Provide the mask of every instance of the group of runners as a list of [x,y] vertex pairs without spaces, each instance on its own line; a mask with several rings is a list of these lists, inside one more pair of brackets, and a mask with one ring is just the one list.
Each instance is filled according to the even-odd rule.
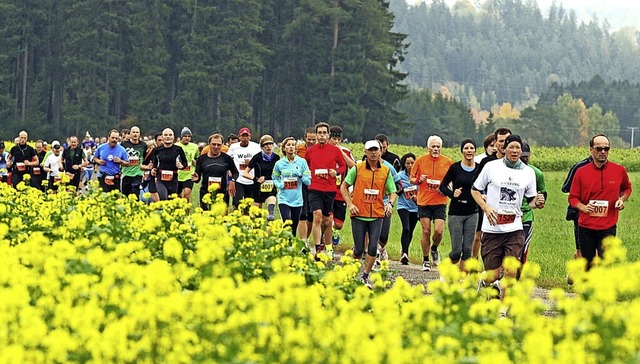
[[[534,209],[544,208],[547,194],[543,173],[529,163],[531,147],[507,128],[499,128],[483,140],[484,154],[476,156],[477,143],[468,137],[460,142],[461,161],[456,162],[441,154],[442,140],[437,134],[427,138],[427,154],[419,156],[409,153],[400,157],[388,150],[389,138],[382,133],[365,143],[363,160],[357,161],[349,149],[341,145],[343,128],[322,122],[306,130],[301,143],[289,136],[280,142],[281,156],[275,153],[276,142],[271,135],[262,135],[257,143],[252,140],[251,130],[245,127],[226,139],[219,133],[211,134],[205,146],[192,143],[190,128],[183,128],[178,139],[169,127],[147,142],[141,139],[140,127],[133,127],[123,133],[112,129],[105,141],[98,145],[87,134],[82,142],[72,135],[64,145],[55,140],[48,151],[40,139],[33,148],[27,144],[28,133],[21,132],[15,146],[7,153],[0,141],[0,174],[5,182],[10,174],[14,187],[29,174],[31,187],[55,190],[66,173],[70,184],[81,190],[83,181],[91,179],[94,164],[100,186],[104,191],[120,190],[125,195],[149,191],[153,201],[165,200],[174,194],[189,199],[195,182],[200,184],[200,204],[205,211],[211,204],[205,197],[208,193],[221,193],[224,201],[237,207],[242,199],[251,197],[257,206],[266,206],[268,220],[275,220],[277,206],[281,219],[292,221],[292,232],[305,242],[305,252],[317,256],[324,253],[333,258],[333,245],[340,243],[340,234],[348,211],[350,215],[355,257],[365,259],[361,282],[371,288],[369,274],[376,264],[388,259],[387,244],[395,205],[402,225],[400,263],[409,264],[409,249],[418,221],[421,227],[422,269],[427,272],[440,263],[439,247],[442,241],[447,215],[452,248],[448,258],[466,272],[468,259],[481,257],[487,274],[479,286],[491,286],[503,293],[499,282],[503,276],[519,278],[521,269],[510,269],[503,264],[506,257],[515,257],[522,265],[526,262],[533,231]],[[576,256],[586,258],[590,269],[596,256],[602,256],[604,237],[615,235],[618,214],[631,194],[631,184],[625,168],[608,160],[610,141],[604,134],[597,134],[590,139],[590,156],[572,167],[562,190],[569,194],[567,219],[575,223]]]

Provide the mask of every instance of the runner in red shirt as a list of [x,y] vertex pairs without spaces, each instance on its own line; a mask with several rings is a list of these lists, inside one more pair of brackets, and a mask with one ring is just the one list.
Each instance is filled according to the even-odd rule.
[[338,174],[336,180],[336,190],[337,192],[333,204],[333,223],[324,230],[324,244],[328,256],[333,257],[333,249],[332,244],[335,245],[339,244],[340,240],[340,230],[342,229],[346,216],[346,212],[347,208],[346,203],[340,192],[340,186],[348,170],[356,164],[351,152],[348,148],[341,146],[343,129],[339,126],[332,126],[330,129],[330,136],[329,143],[336,146],[341,150],[346,167],[344,173]]
[[331,215],[333,208],[333,203],[336,193],[336,183],[338,175],[346,172],[346,165],[344,159],[344,155],[339,148],[329,143],[329,124],[323,122],[316,124],[315,129],[318,143],[310,147],[306,151],[305,158],[309,166],[312,176],[311,184],[309,187],[309,201],[310,207],[313,212],[313,217],[312,232],[315,245],[309,244],[310,251],[314,256],[321,242],[321,235],[331,224]]

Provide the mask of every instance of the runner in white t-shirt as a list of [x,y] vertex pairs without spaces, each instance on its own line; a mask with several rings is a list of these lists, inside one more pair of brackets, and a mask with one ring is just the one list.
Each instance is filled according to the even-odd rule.
[[[480,173],[473,185],[472,192],[475,201],[484,212],[482,227],[482,257],[487,275],[481,286],[495,282],[499,279],[504,259],[510,256],[519,258],[524,245],[524,235],[522,225],[522,216],[521,205],[525,197],[534,209],[537,202],[545,197],[536,191],[535,172],[520,160],[522,141],[518,135],[510,135],[505,142],[505,157],[487,163]],[[504,269],[504,275],[510,277],[516,277],[516,270]],[[481,197],[484,190],[488,191],[486,201]],[[496,288],[501,289],[498,284]]]
[[[245,178],[243,174],[249,163],[249,162],[254,155],[261,153],[261,149],[258,143],[251,141],[251,132],[249,128],[245,127],[240,129],[239,134],[240,141],[229,146],[227,154],[233,158],[236,168],[238,169],[239,175],[235,184],[236,186],[236,193],[233,199],[234,208],[238,206],[239,201],[245,198],[253,198],[252,191],[254,182],[250,179]],[[254,177],[254,172],[250,170],[250,176]]]

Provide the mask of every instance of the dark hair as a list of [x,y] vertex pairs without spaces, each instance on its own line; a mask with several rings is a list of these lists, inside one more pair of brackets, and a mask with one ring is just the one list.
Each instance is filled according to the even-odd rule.
[[155,135],[153,139],[155,141],[159,138],[157,137],[162,137],[163,135],[162,133],[159,133],[155,134]]
[[332,137],[341,138],[342,136],[343,129],[339,126],[333,126],[329,129],[330,137]]
[[415,162],[416,158],[416,156],[412,153],[407,153],[402,156],[400,161],[401,167],[401,171],[406,169],[405,163],[408,158],[413,158]]
[[227,142],[231,140],[234,140],[239,139],[238,135],[231,133],[233,134],[230,134],[227,138]]
[[496,137],[493,133],[486,136],[483,142],[484,147],[485,151],[491,144],[495,142],[496,138]]
[[307,134],[311,133],[315,134],[316,131],[314,127],[310,127],[306,129],[305,130],[303,137],[306,137],[307,135]]
[[[389,143],[387,135],[383,134],[377,134],[374,138],[374,139],[379,141],[382,145],[383,142],[389,144]],[[414,158],[415,160],[415,157]]]
[[590,139],[589,144],[589,146],[592,147],[594,146],[594,142],[595,138],[601,136],[606,138],[609,143],[610,143],[610,141],[607,135],[603,133],[600,133],[595,135]]
[[115,132],[119,134],[121,133],[116,129],[111,129],[108,134],[108,136],[109,138],[111,134]]
[[328,123],[324,122],[320,122],[315,125],[315,131],[317,134],[318,129],[322,127],[326,127],[327,131],[331,130],[330,129],[330,125]]
[[494,137],[497,139],[499,135],[512,134],[511,130],[510,129],[505,127],[500,127],[502,128],[497,128],[494,133]]

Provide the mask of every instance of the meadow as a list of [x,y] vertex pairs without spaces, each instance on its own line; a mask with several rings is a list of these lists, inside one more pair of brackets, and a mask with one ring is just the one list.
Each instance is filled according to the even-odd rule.
[[[541,274],[536,280],[536,284],[543,288],[566,287],[567,276],[566,263],[574,258],[575,242],[573,234],[573,223],[565,220],[568,203],[566,194],[562,193],[561,188],[568,171],[573,164],[589,155],[588,148],[556,148],[534,147],[530,163],[540,168],[544,173],[548,196],[545,209],[535,211],[534,231],[528,260],[540,264]],[[618,236],[622,238],[628,251],[629,260],[640,260],[640,225],[634,222],[640,215],[640,204],[633,193],[623,212],[621,212],[618,227]],[[640,151],[631,149],[612,150],[610,160],[623,164],[629,170],[636,171],[629,174],[633,186],[640,186]],[[401,253],[400,237],[401,233],[401,225],[398,215],[394,211],[387,250],[392,260],[399,260]],[[420,244],[421,227],[417,225],[410,249],[411,264],[422,264],[422,252]],[[419,156],[427,151],[423,148],[412,146],[392,145],[389,149],[400,156],[409,152]],[[341,232],[341,244],[344,249],[353,245],[349,217]],[[442,258],[447,257],[452,248],[448,228],[445,226],[445,235],[439,249]],[[355,157],[359,159],[363,154],[363,144],[352,143],[345,146],[351,149]],[[456,161],[460,159],[459,148],[445,148],[442,153]],[[193,196],[199,196],[197,191]],[[195,199],[194,205],[198,203]]]

